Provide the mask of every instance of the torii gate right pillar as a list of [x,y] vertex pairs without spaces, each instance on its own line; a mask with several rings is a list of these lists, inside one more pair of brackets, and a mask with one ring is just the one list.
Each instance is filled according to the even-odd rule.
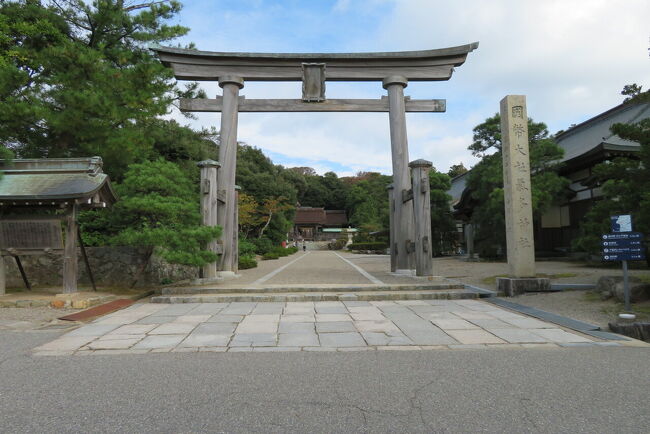
[[396,252],[396,273],[411,274],[415,264],[414,247],[413,243],[415,234],[413,208],[413,201],[409,199],[412,191],[409,164],[405,109],[404,90],[409,81],[404,76],[391,76],[383,79],[383,86],[388,92],[391,148],[393,176],[393,187],[394,213],[393,218],[395,234],[392,238],[395,242],[390,247],[392,252]]

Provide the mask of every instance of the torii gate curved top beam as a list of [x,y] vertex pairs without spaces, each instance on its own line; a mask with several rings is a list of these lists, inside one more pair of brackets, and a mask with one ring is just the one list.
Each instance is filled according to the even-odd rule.
[[388,76],[399,75],[411,81],[438,81],[450,79],[454,67],[462,65],[466,61],[467,54],[478,47],[478,41],[465,45],[439,49],[415,51],[362,53],[259,53],[215,52],[157,46],[151,48],[165,65],[172,68],[177,79],[183,80],[212,81],[219,77],[235,75],[247,81],[303,81],[303,64],[322,63],[326,66],[325,80],[334,81],[381,81]]

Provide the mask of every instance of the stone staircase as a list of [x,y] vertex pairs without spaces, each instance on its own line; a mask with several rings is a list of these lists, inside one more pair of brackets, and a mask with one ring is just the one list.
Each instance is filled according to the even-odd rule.
[[257,285],[232,285],[181,287],[166,287],[161,289],[161,295],[152,298],[151,303],[211,303],[246,302],[354,301],[409,300],[440,299],[460,299],[477,298],[481,295],[476,291],[461,284],[452,283],[428,282],[412,284],[333,284]]

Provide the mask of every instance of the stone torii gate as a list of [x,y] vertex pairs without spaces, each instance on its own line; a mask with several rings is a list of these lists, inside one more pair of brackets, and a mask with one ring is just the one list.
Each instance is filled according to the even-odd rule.
[[[235,183],[238,112],[389,112],[393,176],[393,202],[391,206],[392,230],[391,261],[396,272],[411,273],[417,263],[417,275],[431,274],[432,265],[425,265],[427,255],[431,263],[430,235],[416,248],[416,232],[422,235],[426,227],[416,231],[415,226],[429,220],[429,216],[414,217],[413,191],[410,173],[405,112],[445,112],[446,100],[412,100],[403,94],[409,81],[441,81],[450,79],[455,67],[463,64],[468,54],[478,47],[478,41],[467,45],[432,50],[397,52],[360,53],[259,53],[213,52],[165,47],[151,47],[163,64],[172,68],[177,80],[218,81],[224,95],[213,99],[181,99],[180,110],[191,112],[221,112],[221,139],[219,155],[218,194],[224,209],[217,212],[217,223],[223,227],[222,241],[223,250],[218,269],[226,272],[236,270],[237,255],[235,242],[237,231],[235,219],[236,201]],[[239,94],[246,81],[302,81],[302,99],[247,99]],[[379,99],[325,99],[325,81],[380,81],[389,94]],[[421,160],[416,166],[423,167]]]

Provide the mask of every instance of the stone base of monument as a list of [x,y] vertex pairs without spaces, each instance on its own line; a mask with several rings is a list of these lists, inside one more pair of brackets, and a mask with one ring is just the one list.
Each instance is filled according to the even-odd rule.
[[208,285],[222,283],[242,276],[231,271],[217,271],[217,277],[213,278],[200,278],[194,279],[189,283],[192,285]]
[[503,293],[507,296],[513,296],[529,292],[543,292],[551,290],[550,279],[546,278],[507,278],[499,277],[497,280],[497,289],[499,293]]

